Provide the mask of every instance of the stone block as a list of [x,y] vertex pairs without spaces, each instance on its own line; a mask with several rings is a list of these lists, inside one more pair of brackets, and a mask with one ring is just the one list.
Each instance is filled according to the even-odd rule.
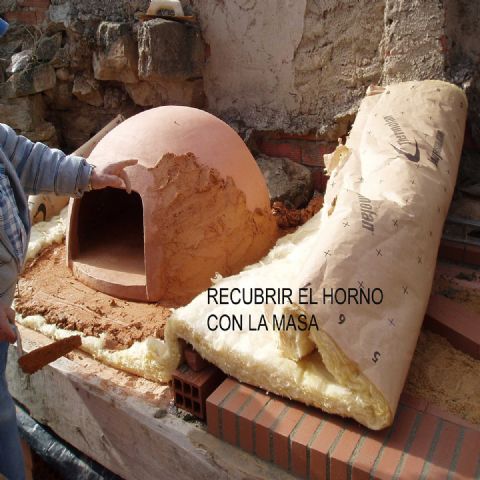
[[36,57],[38,61],[43,62],[48,62],[52,60],[56,55],[61,46],[62,40],[62,34],[59,32],[52,36],[46,37],[41,38],[34,52]]
[[163,104],[162,92],[160,88],[148,82],[144,81],[139,81],[141,82],[129,84],[125,84],[125,88],[128,94],[132,100],[136,105],[147,107],[152,106],[158,106]]
[[202,78],[194,80],[178,81],[171,80],[152,82],[141,81],[135,84],[126,84],[125,87],[128,94],[135,104],[142,106],[148,106],[152,107],[170,104],[171,105],[182,105],[200,108],[204,106],[205,101]]
[[79,100],[93,106],[102,106],[104,102],[103,97],[102,90],[99,82],[94,79],[81,75],[76,77],[75,76],[72,93]]
[[3,123],[7,124],[18,131],[25,132],[34,130],[38,124],[43,123],[44,105],[40,94],[39,95],[8,99],[0,98],[0,117]]
[[255,159],[266,180],[270,195],[272,201],[283,201],[287,206],[298,208],[307,204],[313,194],[313,181],[311,172],[308,168],[286,158],[274,158],[261,155]]
[[33,54],[32,49],[26,49],[12,55],[10,61],[10,63],[5,71],[9,74],[17,73],[24,70],[30,67],[33,62]]
[[129,24],[124,23],[106,22],[102,22],[97,29],[97,46],[98,50],[94,52],[93,61],[94,77],[99,80],[113,80],[128,83],[134,83],[138,81],[138,53],[136,44]]
[[142,23],[138,33],[139,62],[138,67],[140,79],[153,81],[170,80],[184,80],[201,76],[203,63],[203,44],[197,31],[188,25],[173,21],[161,19],[156,19]]
[[72,4],[69,0],[61,4],[51,5],[48,12],[50,22],[59,26],[57,27],[67,27],[71,23],[73,12]]
[[12,98],[24,96],[42,92],[54,88],[56,83],[56,76],[54,68],[51,65],[43,64],[14,73],[5,83],[0,86],[0,96],[7,98]]
[[72,92],[73,86],[73,82],[67,81],[59,81],[53,89],[46,91],[44,95],[47,101],[47,104],[51,109],[53,105],[54,110],[66,110],[74,107],[75,98],[73,96]]
[[59,144],[56,130],[53,124],[48,122],[43,122],[36,126],[34,130],[28,131],[22,131],[22,135],[34,142],[41,142],[47,144],[48,146],[58,148]]

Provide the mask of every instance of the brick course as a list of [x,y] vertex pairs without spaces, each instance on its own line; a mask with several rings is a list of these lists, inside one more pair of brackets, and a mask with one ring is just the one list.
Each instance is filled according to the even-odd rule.
[[417,478],[423,473],[428,478],[473,478],[478,473],[480,453],[480,433],[478,427],[441,410],[432,408],[423,400],[403,394],[393,427],[377,432],[371,431],[348,419],[343,419],[273,395],[267,395],[259,389],[228,379],[207,399],[207,417],[208,431],[218,437],[284,469],[301,478],[320,479]]

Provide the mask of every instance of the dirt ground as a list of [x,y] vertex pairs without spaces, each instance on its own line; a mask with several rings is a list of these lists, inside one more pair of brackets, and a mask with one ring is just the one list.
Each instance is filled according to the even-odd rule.
[[24,316],[38,314],[44,316],[47,322],[68,330],[82,331],[87,335],[98,336],[102,333],[106,333],[106,348],[113,349],[127,348],[135,342],[150,337],[163,338],[164,329],[171,310],[160,305],[121,300],[91,289],[75,279],[66,265],[66,253],[65,244],[50,246],[26,268],[19,282],[16,298],[16,310]]

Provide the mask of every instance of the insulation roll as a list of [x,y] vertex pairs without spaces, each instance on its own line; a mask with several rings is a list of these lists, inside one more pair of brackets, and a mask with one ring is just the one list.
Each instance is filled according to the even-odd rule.
[[[363,101],[347,142],[325,160],[330,175],[323,209],[296,232],[280,240],[263,260],[234,276],[217,280],[214,288],[225,292],[255,288],[289,289],[293,294],[287,301],[245,303],[215,302],[209,292],[202,293],[188,305],[175,311],[168,323],[166,337],[176,354],[173,364],[180,359],[175,345],[178,338],[186,339],[205,358],[240,380],[343,416],[352,417],[371,429],[381,429],[392,423],[410,364],[428,302],[443,225],[455,185],[467,113],[467,99],[458,87],[439,81],[406,82],[370,90]],[[292,328],[273,328],[277,319],[283,315],[290,320]],[[238,320],[219,329],[218,318]],[[260,325],[260,319],[267,319],[266,327]],[[301,329],[305,318],[309,328]],[[211,319],[218,321],[213,329]]]

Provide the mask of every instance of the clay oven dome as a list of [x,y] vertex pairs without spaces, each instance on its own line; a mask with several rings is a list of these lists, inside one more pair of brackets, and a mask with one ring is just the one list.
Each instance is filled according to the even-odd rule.
[[93,288],[121,298],[145,301],[161,301],[177,305],[185,303],[209,286],[216,272],[225,276],[237,273],[245,266],[260,259],[274,243],[276,227],[271,213],[268,191],[262,175],[244,142],[228,125],[212,115],[194,108],[175,106],[165,106],[143,112],[125,121],[104,137],[90,155],[89,162],[99,167],[117,160],[138,159],[138,164],[126,169],[132,188],[132,193],[110,188],[89,192],[71,203],[67,238],[68,262],[77,278]]

